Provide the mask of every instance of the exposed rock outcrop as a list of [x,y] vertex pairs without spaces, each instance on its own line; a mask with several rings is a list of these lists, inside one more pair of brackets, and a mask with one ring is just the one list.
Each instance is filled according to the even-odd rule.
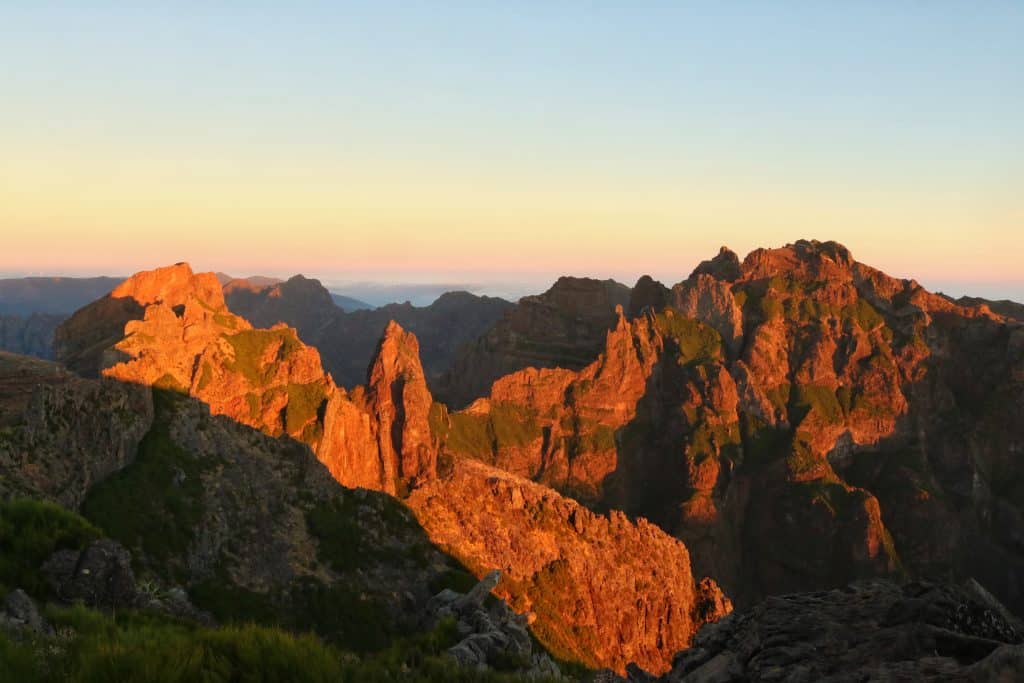
[[829,681],[1012,681],[1024,677],[1024,634],[1020,623],[974,583],[963,587],[917,583],[902,586],[876,580],[826,592],[771,597],[747,613],[736,613],[704,628],[696,635],[692,648],[679,654],[670,672],[658,680],[670,683],[788,680]]
[[54,634],[53,628],[39,610],[33,599],[21,589],[17,589],[9,591],[0,605],[0,628],[9,632],[21,635],[40,635],[45,636]]
[[516,670],[532,678],[541,677],[560,678],[559,667],[546,652],[535,650],[527,625],[527,616],[517,614],[502,600],[490,598],[500,579],[500,572],[496,570],[488,574],[466,594],[447,589],[435,595],[427,605],[427,612],[432,622],[448,618],[454,619],[460,640],[446,651],[462,666],[478,669],[495,668]]
[[365,403],[376,431],[380,457],[386,468],[385,477],[412,487],[418,482],[432,478],[436,471],[437,449],[428,423],[432,400],[419,359],[419,348],[417,338],[392,321],[385,330],[370,368]]
[[[367,391],[359,389],[351,397],[323,370],[317,350],[301,342],[296,331],[280,324],[270,329],[256,329],[227,308],[219,281],[213,273],[193,274],[187,263],[133,275],[106,297],[76,313],[59,331],[62,359],[73,367],[94,366],[102,375],[122,382],[157,386],[193,396],[208,404],[212,411],[275,436],[286,435],[307,443],[340,483],[394,493],[402,477],[430,477],[434,455],[425,415],[432,401],[416,353],[416,340],[396,326],[389,328]],[[107,331],[100,335],[90,332],[93,327]],[[397,353],[404,344],[412,353]],[[390,350],[396,352],[394,358],[384,358]],[[120,324],[120,334],[111,333]]]
[[603,281],[586,278],[561,277],[546,293],[524,297],[492,328],[461,351],[451,369],[441,378],[435,390],[439,398],[450,406],[461,407],[486,394],[492,382],[505,375],[527,367],[579,369],[591,362],[601,350],[606,332],[616,324],[615,308],[629,305],[630,289],[612,280]]
[[742,261],[726,249],[669,291],[647,281],[635,289],[632,320],[621,315],[596,361],[581,369],[525,369],[496,380],[488,397],[442,419],[438,431],[445,452],[476,458],[553,486],[596,508],[614,507],[647,517],[686,542],[700,574],[714,575],[740,604],[749,605],[766,595],[839,586],[860,577],[909,574],[917,576],[976,576],[1017,610],[1024,606],[1024,557],[1019,540],[1024,534],[1024,472],[1015,459],[1024,446],[1024,328],[982,307],[966,308],[855,261],[847,249],[833,242],[801,241],[783,248],[755,250]]
[[0,499],[26,495],[49,499],[71,508],[78,508],[89,488],[130,463],[135,457],[140,443],[153,424],[153,408],[150,390],[145,387],[124,384],[110,380],[90,381],[76,378],[57,364],[0,353]]
[[606,666],[621,670],[632,660],[655,672],[666,671],[671,654],[687,645],[698,627],[731,611],[731,605],[711,579],[695,581],[686,547],[645,520],[630,521],[620,512],[600,516],[550,489],[471,460],[457,460],[446,477],[416,489],[406,501],[432,540],[480,576],[498,567],[502,577],[494,592],[519,613],[534,613],[533,632],[553,654],[597,667]]
[[[448,463],[445,482],[435,485],[437,443],[430,422],[432,400],[419,362],[417,339],[394,322],[387,327],[369,372],[368,386],[346,394],[322,370],[316,350],[303,344],[289,327],[260,330],[228,311],[215,288],[201,278],[189,289],[186,269],[177,266],[171,283],[163,286],[150,274],[128,280],[119,290],[138,297],[143,317],[125,323],[125,336],[103,355],[122,359],[102,370],[105,376],[164,388],[168,401],[154,429],[182,449],[174,478],[198,507],[194,533],[173,566],[189,575],[189,585],[199,585],[214,572],[227,573],[233,584],[262,593],[286,585],[308,575],[334,586],[337,579],[310,564],[315,546],[294,536],[302,521],[248,519],[261,509],[234,504],[232,491],[254,491],[252,500],[280,505],[296,496],[281,487],[295,485],[279,450],[251,437],[240,460],[235,430],[246,424],[272,436],[292,437],[309,444],[337,481],[392,493],[412,491],[407,501],[432,541],[481,576],[495,566],[506,572],[500,593],[525,609],[539,605],[536,625],[543,643],[563,648],[567,657],[621,667],[634,658],[659,671],[699,625],[728,611],[730,605],[712,581],[694,582],[685,546],[645,522],[634,524],[619,514],[602,518],[549,490],[470,461]],[[492,533],[505,497],[493,498],[497,486],[521,503],[499,537]],[[87,515],[100,515],[116,488],[93,493],[83,506]],[[199,404],[174,396],[176,392],[193,396],[236,425],[195,412]],[[154,562],[160,553],[144,544],[138,550],[144,563]],[[603,597],[593,596],[585,586],[615,586],[615,592]],[[316,500],[317,490],[308,479],[297,489]],[[293,516],[310,505],[295,500],[284,507]],[[544,582],[570,581],[556,596]],[[374,570],[378,579],[389,571],[379,564]],[[88,309],[75,317],[90,318]]]
[[40,569],[56,597],[67,603],[81,602],[86,605],[107,609],[138,607],[140,597],[131,563],[131,555],[121,544],[108,539],[102,539],[92,543],[83,550],[58,550]]
[[[157,391],[155,419],[134,461],[115,475],[92,487],[81,506],[81,514],[130,549],[138,575],[169,585],[183,585],[196,605],[222,619],[264,619],[270,614],[281,625],[378,647],[413,624],[439,578],[458,567],[433,546],[409,512],[396,500],[378,492],[342,488],[306,445],[286,437],[271,437],[225,416],[211,415],[208,405],[170,391]],[[75,575],[91,590],[88,578],[103,572],[82,572],[92,548],[73,560],[56,556],[54,570],[76,566]],[[62,591],[72,598],[80,583],[64,581]],[[124,561],[103,566],[129,567]]]

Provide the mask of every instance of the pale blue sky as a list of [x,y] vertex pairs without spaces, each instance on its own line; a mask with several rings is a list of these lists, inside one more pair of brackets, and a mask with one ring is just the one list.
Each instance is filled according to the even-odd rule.
[[[1007,253],[1024,251],[1024,2],[444,3],[87,3],[24,2],[0,6],[0,230],[17,235],[0,270],[126,271],[184,258],[202,267],[251,272],[303,270],[342,279],[548,279],[560,271],[631,278],[645,270],[670,281],[725,243],[741,252],[807,237],[842,240],[863,260],[931,283],[978,282],[1024,297],[1024,279]],[[518,242],[529,240],[544,257],[535,259]]]

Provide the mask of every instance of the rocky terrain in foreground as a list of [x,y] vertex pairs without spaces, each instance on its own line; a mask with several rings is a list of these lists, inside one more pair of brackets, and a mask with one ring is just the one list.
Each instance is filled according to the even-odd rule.
[[746,613],[731,615],[701,630],[690,649],[678,655],[670,672],[658,680],[667,683],[762,681],[928,681],[1005,682],[1020,680],[1024,670],[1024,625],[974,581],[962,586],[910,583],[902,586],[875,580],[825,592],[770,597]]

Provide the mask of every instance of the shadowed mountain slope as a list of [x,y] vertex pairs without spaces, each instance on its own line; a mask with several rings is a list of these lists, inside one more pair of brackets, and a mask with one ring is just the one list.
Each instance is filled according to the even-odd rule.
[[317,280],[296,276],[283,283],[261,288],[228,286],[225,291],[227,304],[233,311],[260,327],[269,327],[281,322],[296,328],[303,339],[320,350],[325,366],[339,384],[350,389],[363,382],[377,342],[390,321],[394,320],[418,336],[424,369],[431,384],[450,366],[459,348],[491,327],[513,305],[501,299],[460,292],[447,292],[427,307],[417,307],[410,304],[391,304],[375,309],[342,311],[335,299]]
[[507,374],[527,367],[579,369],[591,362],[603,347],[605,333],[615,325],[615,308],[629,303],[630,289],[614,281],[585,278],[561,277],[546,293],[524,297],[491,328],[460,351],[452,366],[437,383],[436,392],[442,401],[454,407],[461,407],[486,394],[492,382]]
[[757,250],[742,260],[726,249],[671,289],[643,280],[634,291],[635,319],[620,315],[597,360],[580,370],[528,368],[495,380],[489,396],[459,412],[437,416],[444,452],[479,458],[495,466],[550,485],[598,509],[617,508],[649,518],[687,543],[699,573],[713,576],[744,605],[771,594],[838,586],[858,577],[892,575],[976,577],[1016,610],[1024,609],[1024,496],[1024,327],[983,308],[964,308],[907,280],[897,280],[856,261],[840,244],[803,241],[779,249]]

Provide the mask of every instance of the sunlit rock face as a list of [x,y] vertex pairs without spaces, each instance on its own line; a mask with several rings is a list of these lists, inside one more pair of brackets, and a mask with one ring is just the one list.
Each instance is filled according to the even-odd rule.
[[[731,603],[712,579],[695,580],[685,545],[646,521],[631,522],[621,513],[601,516],[545,487],[469,459],[437,459],[448,411],[432,400],[419,359],[418,338],[393,322],[386,327],[367,373],[367,384],[345,393],[324,371],[317,350],[303,343],[293,329],[283,325],[259,330],[229,310],[211,275],[194,275],[183,263],[169,269],[133,276],[110,297],[77,312],[64,332],[69,348],[86,325],[122,326],[122,335],[105,348],[90,348],[75,357],[96,363],[102,376],[130,385],[152,385],[197,398],[212,412],[276,437],[288,437],[308,444],[336,481],[346,486],[374,489],[402,497],[433,542],[480,577],[499,568],[505,577],[497,592],[519,611],[533,614],[535,633],[541,642],[571,659],[622,670],[629,661],[639,661],[652,671],[666,671],[673,653],[686,645],[698,627],[731,611]],[[619,385],[628,378],[598,373],[596,381]],[[626,352],[628,324],[620,316],[618,332]],[[192,435],[201,442],[205,438],[198,427]]]
[[731,604],[712,579],[695,580],[686,546],[646,520],[631,521],[621,512],[599,515],[543,486],[473,460],[458,460],[443,476],[415,490],[407,502],[433,541],[478,574],[500,567],[503,575],[495,594],[508,600],[515,610],[532,614],[534,635],[560,658],[623,671],[627,663],[635,662],[653,673],[667,671],[673,653],[688,646],[696,629],[731,612]]
[[[520,608],[535,611],[538,635],[569,656],[619,668],[632,658],[659,672],[702,622],[727,610],[723,595],[693,577],[711,577],[742,607],[767,595],[831,588],[862,577],[974,576],[1014,610],[1024,607],[1024,478],[1019,461],[1024,449],[1024,327],[982,305],[965,307],[859,263],[840,244],[803,241],[739,258],[725,249],[673,288],[643,279],[627,303],[608,311],[594,360],[519,369],[495,378],[487,395],[454,412],[433,401],[420,363],[418,339],[398,324],[387,325],[370,364],[366,385],[345,392],[324,370],[318,353],[287,326],[258,329],[229,310],[218,287],[183,264],[131,279],[109,296],[76,313],[58,332],[60,354],[73,369],[127,382],[162,386],[196,397],[220,414],[274,436],[290,437],[308,444],[338,482],[402,496],[435,541],[481,576],[497,568],[507,577],[500,588]],[[584,586],[591,573],[616,590],[607,600],[563,591],[573,602],[553,602],[545,581]],[[637,584],[631,554],[669,581]],[[623,530],[587,540],[585,518]],[[644,555],[636,537],[661,549]],[[555,328],[556,351],[566,328]],[[608,305],[607,291],[591,309]]]
[[[104,376],[125,382],[159,386],[191,395],[209,405],[211,411],[275,436],[285,435],[307,443],[340,483],[394,493],[403,480],[430,478],[433,468],[433,449],[426,417],[431,401],[416,352],[416,340],[396,325],[389,327],[379,347],[369,385],[348,395],[323,369],[318,351],[302,342],[294,329],[281,325],[259,330],[227,308],[220,282],[213,273],[194,274],[186,263],[133,275],[108,296],[77,312],[58,332],[63,357],[71,367],[92,368]],[[103,336],[89,332],[96,329],[104,330]],[[120,325],[120,336],[112,332]]]
[[628,317],[620,314],[597,359],[582,369],[525,369],[495,380],[489,396],[438,421],[444,452],[473,457],[551,486],[597,509],[616,508],[647,517],[688,543],[699,573],[716,576],[731,596],[746,604],[768,594],[836,586],[863,575],[976,575],[1016,609],[1023,606],[1024,469],[1018,459],[1024,448],[1024,381],[1021,324],[981,306],[964,307],[858,262],[838,243],[802,241],[782,248],[756,250],[742,260],[726,248],[671,289],[643,277],[634,289]]

